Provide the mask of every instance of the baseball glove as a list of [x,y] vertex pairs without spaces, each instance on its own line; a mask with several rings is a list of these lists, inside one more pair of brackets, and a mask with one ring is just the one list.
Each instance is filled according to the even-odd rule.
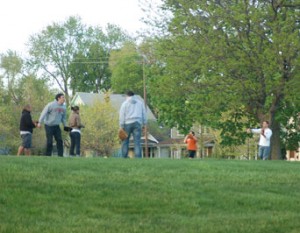
[[67,126],[64,126],[64,131],[69,132],[73,129],[72,128]]
[[119,139],[123,141],[123,140],[127,139],[128,136],[126,132],[123,128],[120,128],[118,132],[118,135]]

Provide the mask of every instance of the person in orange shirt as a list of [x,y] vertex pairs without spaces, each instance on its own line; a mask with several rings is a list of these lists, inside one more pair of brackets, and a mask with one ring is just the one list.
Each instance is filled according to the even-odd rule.
[[188,155],[190,159],[194,158],[196,154],[197,148],[197,138],[195,137],[195,133],[192,131],[190,131],[188,135],[187,134],[184,140],[184,143],[188,144],[187,145]]

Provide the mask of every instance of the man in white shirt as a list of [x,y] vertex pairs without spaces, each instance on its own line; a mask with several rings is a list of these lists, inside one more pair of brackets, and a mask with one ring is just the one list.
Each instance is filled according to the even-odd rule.
[[259,157],[264,160],[266,160],[269,158],[270,152],[270,140],[272,135],[272,131],[269,127],[269,123],[268,121],[264,121],[262,124],[262,128],[258,129],[247,129],[248,134],[249,133],[253,133],[260,134],[259,145]]

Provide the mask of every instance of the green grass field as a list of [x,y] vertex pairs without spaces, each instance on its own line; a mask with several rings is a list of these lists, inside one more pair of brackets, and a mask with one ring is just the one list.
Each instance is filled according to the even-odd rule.
[[133,160],[127,159],[31,157],[0,156],[0,232],[15,233],[40,233],[44,232],[63,233],[76,232],[80,233],[91,232],[150,232],[157,233],[192,232],[265,233],[271,232],[296,233],[300,232],[300,163],[283,161],[245,161],[223,160],[186,160],[151,159]]

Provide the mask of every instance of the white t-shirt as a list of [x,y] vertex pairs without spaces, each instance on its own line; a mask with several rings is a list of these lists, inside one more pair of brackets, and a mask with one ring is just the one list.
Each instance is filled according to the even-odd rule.
[[261,133],[262,129],[251,129],[252,134],[253,133],[260,134],[259,145],[262,146],[270,146],[270,141],[272,134],[272,130],[268,128],[266,128],[264,132],[264,137]]
[[20,135],[31,134],[31,132],[27,131],[20,131]]

